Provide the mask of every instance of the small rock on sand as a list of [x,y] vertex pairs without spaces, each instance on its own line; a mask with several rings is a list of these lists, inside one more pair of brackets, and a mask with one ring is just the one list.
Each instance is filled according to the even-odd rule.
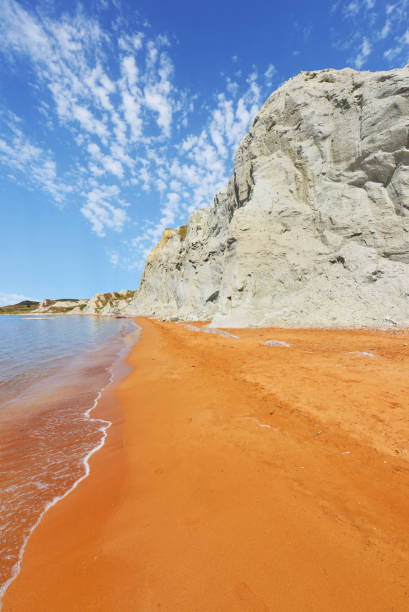
[[269,340],[265,342],[265,345],[268,346],[290,347],[291,346],[289,343],[282,341],[273,340]]

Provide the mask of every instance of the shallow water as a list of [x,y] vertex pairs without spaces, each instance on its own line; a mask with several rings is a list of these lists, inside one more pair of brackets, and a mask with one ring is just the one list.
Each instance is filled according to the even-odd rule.
[[27,538],[48,508],[79,482],[88,472],[88,457],[103,444],[110,422],[92,417],[91,411],[96,405],[103,389],[112,382],[114,368],[136,339],[134,322],[126,319],[60,316],[48,319],[28,320],[15,316],[0,317],[0,600],[10,582],[17,574]]

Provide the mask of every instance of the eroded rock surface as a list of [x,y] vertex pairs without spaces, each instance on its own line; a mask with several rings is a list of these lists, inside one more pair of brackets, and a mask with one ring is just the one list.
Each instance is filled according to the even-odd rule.
[[409,67],[385,72],[358,72],[350,69],[300,73],[273,93],[264,105],[236,153],[233,176],[228,185],[217,194],[210,208],[194,212],[185,227],[167,231],[158,246],[149,255],[139,289],[126,310],[130,313],[194,320],[211,319],[216,327],[267,326],[385,326],[409,324],[409,162],[408,135],[409,111]]
[[86,305],[82,311],[82,314],[115,315],[119,315],[123,314],[126,308],[130,303],[136,291],[126,290],[122,290],[118,292],[114,292],[95,294],[92,298],[88,300]]
[[91,299],[75,299],[61,300],[44,299],[37,308],[31,310],[32,314],[46,313],[51,314],[78,315],[78,314],[93,315],[122,315],[134,296],[135,291],[131,290],[122,290],[118,292],[114,292],[95,294]]

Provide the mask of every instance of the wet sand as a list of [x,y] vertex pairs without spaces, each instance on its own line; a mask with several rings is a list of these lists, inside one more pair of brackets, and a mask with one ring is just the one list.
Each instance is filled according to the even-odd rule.
[[[248,611],[409,610],[409,419],[408,398],[409,334],[363,331],[281,330],[235,330],[240,339],[202,333],[174,324],[141,319],[142,336],[128,358],[133,371],[119,386],[120,411],[107,398],[96,415],[113,421],[105,447],[90,459],[91,476],[46,515],[28,543],[21,572],[5,596],[3,609],[9,612],[120,611]],[[266,340],[286,341],[291,347],[264,346]]]

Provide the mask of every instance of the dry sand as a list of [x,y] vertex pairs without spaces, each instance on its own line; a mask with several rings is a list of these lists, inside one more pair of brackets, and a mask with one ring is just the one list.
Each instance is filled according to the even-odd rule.
[[[105,447],[91,459],[91,475],[70,496],[49,511],[29,542],[20,574],[7,593],[4,608],[6,612],[143,611],[375,611],[409,610],[409,452],[408,398],[409,334],[362,331],[238,330],[239,339],[201,333],[179,325],[141,319],[142,337],[128,358],[133,371],[119,386],[120,411],[106,401],[98,413],[114,420]],[[266,340],[286,341],[291,347],[264,346]]]

